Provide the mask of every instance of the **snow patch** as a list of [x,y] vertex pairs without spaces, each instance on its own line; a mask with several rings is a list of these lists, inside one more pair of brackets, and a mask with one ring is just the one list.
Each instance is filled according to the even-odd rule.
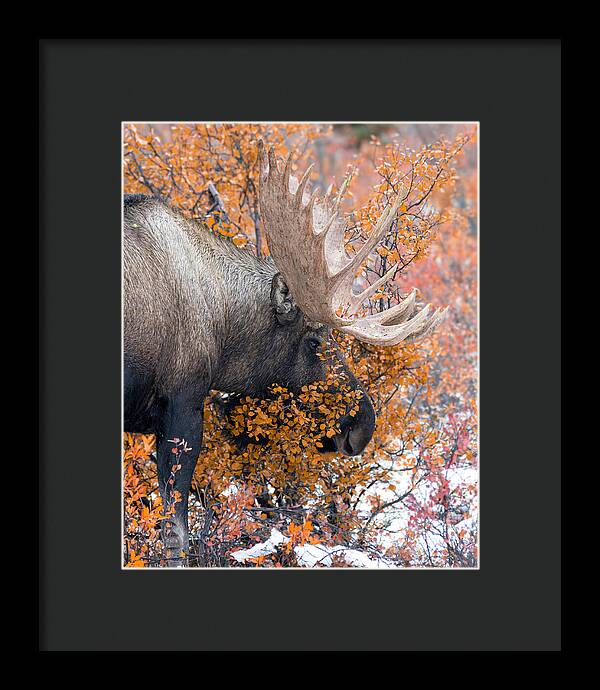
[[341,556],[347,564],[354,567],[373,568],[394,568],[396,566],[387,562],[381,558],[373,559],[366,554],[360,551],[342,546],[335,546],[331,547],[320,544],[310,545],[296,546],[294,549],[299,565],[305,567],[331,567],[333,563],[333,555]]
[[267,541],[257,544],[248,549],[240,550],[231,553],[231,555],[237,562],[243,562],[249,559],[269,555],[276,552],[278,546],[290,540],[275,528],[273,528],[269,538]]
[[[362,568],[392,568],[396,567],[393,563],[389,563],[385,559],[379,558],[373,559],[363,552],[340,545],[328,546],[321,544],[306,544],[294,548],[299,567],[332,567],[334,555],[340,557],[350,566]],[[241,564],[250,559],[266,556],[276,552],[278,546],[289,541],[289,537],[284,536],[281,532],[273,528],[267,541],[256,544],[250,548],[232,552],[231,557]]]

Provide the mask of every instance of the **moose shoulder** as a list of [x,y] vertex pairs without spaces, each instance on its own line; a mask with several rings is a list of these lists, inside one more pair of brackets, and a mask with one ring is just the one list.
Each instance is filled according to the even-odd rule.
[[[351,315],[382,281],[358,296],[350,290],[360,264],[388,228],[396,209],[387,210],[367,243],[351,261],[343,251],[343,225],[336,213],[335,201],[327,196],[319,202],[306,191],[307,174],[299,183],[290,174],[290,158],[283,169],[261,146],[260,205],[262,222],[272,258],[260,258],[212,232],[202,224],[187,219],[158,200],[140,195],[125,196],[123,256],[124,306],[124,430],[156,434],[159,488],[166,506],[173,492],[181,493],[173,515],[163,523],[163,540],[172,566],[188,547],[188,497],[193,473],[202,443],[202,412],[205,396],[212,390],[256,396],[264,395],[271,384],[277,383],[295,392],[305,385],[325,378],[325,363],[318,355],[319,346],[327,339],[330,327],[344,330],[365,341],[390,345],[429,333],[439,321],[443,312],[415,311],[414,293],[399,305],[374,318],[355,319]],[[340,420],[340,434],[323,441],[324,450],[335,450],[348,455],[360,454],[371,439],[375,423],[374,409],[364,390],[357,415]],[[181,470],[171,475],[173,439],[185,439],[189,451],[180,455]],[[339,358],[346,385],[361,389],[335,350],[333,356]],[[344,317],[339,316],[342,307],[348,307]]]

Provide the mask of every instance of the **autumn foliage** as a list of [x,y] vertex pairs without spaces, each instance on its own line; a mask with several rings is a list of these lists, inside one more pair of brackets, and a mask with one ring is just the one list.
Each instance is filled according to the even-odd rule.
[[[251,252],[267,254],[258,205],[257,139],[262,138],[282,156],[293,150],[298,169],[316,160],[312,181],[323,189],[331,184],[343,194],[349,252],[360,246],[392,197],[402,193],[403,202],[388,234],[373,253],[359,280],[369,285],[397,263],[396,275],[368,304],[372,313],[396,304],[416,285],[420,300],[450,306],[448,317],[432,337],[418,343],[378,348],[334,332],[334,342],[371,398],[378,417],[374,438],[359,458],[319,452],[319,438],[334,435],[338,419],[357,410],[360,393],[347,386],[327,349],[320,354],[328,364],[327,380],[306,386],[299,395],[274,385],[265,400],[213,392],[204,409],[204,446],[196,468],[190,502],[191,567],[248,567],[476,567],[478,563],[477,378],[477,129],[475,125],[322,126],[301,124],[128,125],[124,127],[124,192],[154,194]],[[153,437],[125,433],[123,476],[124,506],[124,558],[127,567],[161,566],[165,564],[159,525],[165,515],[157,487]],[[185,441],[174,439],[173,473]]]

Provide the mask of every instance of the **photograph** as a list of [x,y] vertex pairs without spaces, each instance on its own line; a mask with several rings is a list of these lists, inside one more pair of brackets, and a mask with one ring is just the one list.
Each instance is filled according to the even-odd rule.
[[123,567],[128,568],[479,568],[478,436],[478,123],[123,123],[123,128],[122,324],[123,346]]
[[478,568],[478,340],[477,335],[478,123],[130,123],[123,123],[123,566],[133,568]]

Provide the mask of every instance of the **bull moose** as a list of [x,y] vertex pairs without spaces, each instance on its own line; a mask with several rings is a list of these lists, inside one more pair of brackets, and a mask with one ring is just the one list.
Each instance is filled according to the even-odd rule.
[[[330,190],[320,198],[307,190],[311,165],[299,181],[291,175],[292,155],[283,163],[259,141],[259,209],[270,256],[261,258],[210,231],[204,224],[187,219],[160,200],[138,194],[124,197],[123,277],[124,283],[124,430],[156,434],[159,489],[166,505],[172,490],[179,491],[183,500],[176,503],[174,515],[163,523],[163,542],[169,554],[188,551],[188,496],[202,441],[202,413],[204,401],[211,390],[254,396],[264,396],[271,384],[279,384],[294,392],[306,384],[325,379],[325,364],[317,352],[333,327],[371,344],[389,345],[426,336],[439,324],[445,310],[416,307],[415,291],[397,305],[374,315],[357,317],[358,308],[394,274],[397,266],[357,295],[352,288],[361,265],[389,228],[402,200],[400,196],[383,212],[370,236],[352,258],[347,257],[344,244],[344,223],[338,212],[341,195],[334,196]],[[363,392],[357,414],[340,419],[340,434],[322,440],[323,451],[335,450],[346,455],[360,455],[372,437],[376,417],[370,398]],[[184,439],[191,451],[181,455],[181,467],[170,486],[173,438]],[[361,386],[335,351],[346,379],[355,390]]]

